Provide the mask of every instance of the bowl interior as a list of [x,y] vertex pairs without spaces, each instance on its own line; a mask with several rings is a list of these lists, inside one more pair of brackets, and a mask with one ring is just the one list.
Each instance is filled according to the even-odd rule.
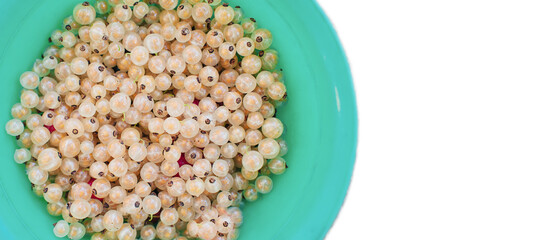
[[[244,224],[241,228],[241,239],[319,239],[323,238],[336,217],[345,196],[351,175],[355,157],[357,120],[354,93],[347,63],[343,51],[331,26],[316,3],[311,0],[296,1],[286,0],[231,0],[231,6],[240,5],[246,17],[255,17],[260,27],[271,29],[274,39],[273,48],[279,51],[280,57],[279,68],[283,69],[288,90],[288,102],[276,114],[286,124],[286,138],[290,149],[286,159],[289,167],[284,175],[273,177],[274,187],[270,194],[262,196],[255,203],[246,203],[244,210]],[[34,61],[48,44],[47,40],[52,30],[59,29],[63,18],[71,14],[73,6],[82,1],[76,0],[4,0],[0,12],[0,21],[6,23],[0,33],[0,70],[3,79],[0,94],[3,99],[0,103],[0,123],[5,124],[10,118],[10,107],[19,100],[20,85],[18,80],[21,73],[31,69]],[[0,166],[0,233],[4,239],[52,239],[52,224],[61,218],[48,215],[45,201],[32,193],[31,186],[26,176],[24,166],[15,164],[12,156],[16,147],[15,140],[2,130],[0,136],[2,143],[0,154],[5,157]]]

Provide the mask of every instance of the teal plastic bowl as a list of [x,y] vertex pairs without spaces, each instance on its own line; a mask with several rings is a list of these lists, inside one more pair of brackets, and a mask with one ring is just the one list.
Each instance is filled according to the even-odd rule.
[[[280,57],[279,67],[283,69],[288,91],[288,102],[276,114],[286,125],[286,137],[290,150],[286,157],[289,168],[285,174],[274,177],[274,189],[269,195],[260,196],[258,201],[246,204],[244,208],[244,223],[241,229],[240,240],[286,239],[323,239],[336,217],[346,195],[355,159],[357,135],[357,121],[355,96],[348,64],[342,48],[334,31],[325,15],[314,0],[228,0],[231,5],[240,5],[246,16],[256,18],[260,26],[271,30],[274,38],[273,48],[279,51]],[[10,109],[19,99],[20,86],[19,75],[23,72],[31,69],[35,59],[39,58],[43,50],[48,44],[47,40],[52,30],[59,29],[63,18],[71,14],[74,6],[82,0],[1,0],[0,22],[4,23],[0,32],[0,77],[2,85],[0,89],[0,119],[3,125],[11,118]],[[47,213],[45,201],[33,194],[24,167],[13,162],[13,154],[16,147],[15,140],[2,129],[0,152],[4,159],[0,163],[0,239],[55,239],[51,225],[61,217],[52,217]]]

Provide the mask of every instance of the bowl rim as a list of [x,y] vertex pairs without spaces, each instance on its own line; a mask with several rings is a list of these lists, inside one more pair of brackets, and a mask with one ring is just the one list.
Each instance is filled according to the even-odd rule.
[[[345,149],[351,153],[347,161],[344,185],[344,194],[337,199],[334,203],[336,207],[332,208],[331,218],[327,225],[323,227],[322,238],[325,238],[328,233],[334,225],[338,218],[342,207],[346,200],[357,160],[358,130],[358,110],[356,100],[356,93],[354,87],[351,67],[343,45],[335,28],[328,16],[319,4],[317,0],[310,0],[312,6],[320,15],[320,19],[330,32],[332,36],[333,46],[338,51],[332,51],[336,56],[330,60],[334,62],[340,61],[339,69],[343,77],[339,78],[338,81],[334,81],[336,86],[336,96],[338,108],[341,113],[341,106],[346,105],[345,111],[340,118],[344,121],[343,128],[347,130],[351,135],[345,136],[351,140],[352,144]],[[339,91],[347,93],[344,95],[339,95]],[[337,134],[343,134],[342,131]]]

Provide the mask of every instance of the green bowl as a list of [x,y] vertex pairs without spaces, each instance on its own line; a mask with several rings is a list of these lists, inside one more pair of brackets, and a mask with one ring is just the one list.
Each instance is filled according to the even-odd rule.
[[[270,194],[262,196],[255,202],[246,204],[244,208],[244,223],[241,229],[240,239],[323,239],[337,215],[345,197],[351,176],[355,158],[357,135],[357,121],[355,97],[349,68],[343,50],[331,25],[314,0],[229,0],[232,5],[240,5],[246,16],[256,18],[259,26],[270,29],[274,37],[273,48],[279,51],[280,57],[279,67],[283,69],[289,97],[287,104],[280,109],[277,115],[286,125],[286,137],[290,150],[286,157],[289,168],[285,174],[274,177],[274,189]],[[0,62],[1,82],[0,123],[5,124],[11,117],[9,108],[19,100],[20,85],[18,80],[21,73],[31,69],[34,61],[48,44],[47,40],[52,30],[59,29],[63,18],[71,14],[74,6],[82,0],[1,0],[0,21],[4,23],[0,32]],[[16,164],[12,158],[16,147],[15,140],[2,129],[0,133],[2,144],[0,152],[4,158],[0,163],[0,239],[53,239],[52,224],[61,218],[47,214],[46,202],[31,191],[31,185],[26,176],[24,166]]]

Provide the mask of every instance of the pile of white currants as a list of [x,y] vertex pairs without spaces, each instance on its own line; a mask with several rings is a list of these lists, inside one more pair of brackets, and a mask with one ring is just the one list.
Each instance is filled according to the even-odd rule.
[[284,131],[283,123],[275,117],[276,110],[287,98],[281,70],[275,70],[279,54],[270,48],[273,39],[269,30],[258,28],[254,18],[244,18],[240,7],[232,7],[218,0],[148,0],[99,0],[92,3],[84,2],[75,7],[72,15],[63,20],[63,30],[54,30],[49,40],[52,44],[43,52],[43,59],[36,60],[32,69],[19,77],[22,89],[20,101],[11,108],[13,118],[5,124],[7,133],[16,137],[19,148],[14,153],[15,162],[26,165],[27,174],[35,193],[48,201],[48,213],[64,218],[54,224],[54,235],[79,240],[88,232],[92,240],[109,239],[204,239],[209,240],[236,239],[242,221],[241,200],[255,201],[259,194],[269,193],[274,185],[269,175],[285,173],[286,168],[285,155],[287,151],[286,143],[281,137]]

